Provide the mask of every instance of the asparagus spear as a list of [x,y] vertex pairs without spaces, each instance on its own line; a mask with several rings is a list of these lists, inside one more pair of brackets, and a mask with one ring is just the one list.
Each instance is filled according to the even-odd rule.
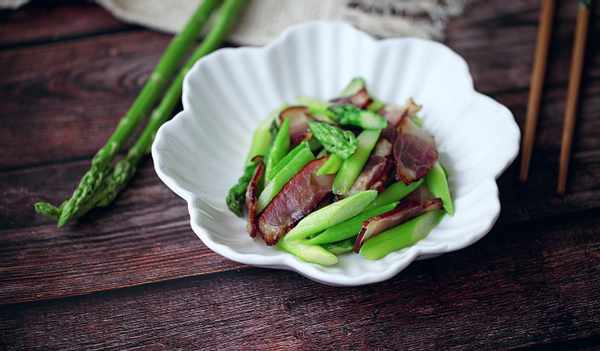
[[290,119],[288,118],[283,121],[276,135],[270,150],[269,157],[267,162],[266,169],[265,173],[268,175],[277,164],[288,154],[290,146]]
[[126,157],[118,161],[113,170],[106,181],[107,186],[97,201],[97,206],[105,206],[112,202],[121,190],[125,187],[129,180],[133,176],[142,157],[150,152],[152,143],[160,126],[170,118],[181,97],[184,77],[197,60],[205,56],[220,47],[235,17],[243,5],[244,0],[226,0],[220,10],[213,26],[199,46],[184,64],[158,106],[153,111],[148,124],[136,142],[129,151]]
[[346,159],[352,155],[356,149],[358,141],[351,131],[344,131],[332,125],[321,122],[312,122],[308,122],[309,127],[315,138],[319,140],[323,147],[328,151],[339,156],[343,159]]
[[226,199],[226,203],[229,209],[239,217],[243,217],[242,205],[244,204],[246,191],[248,185],[253,175],[258,164],[252,160],[257,156],[265,156],[269,149],[272,136],[271,128],[276,117],[286,105],[270,112],[264,120],[260,122],[254,133],[249,152],[246,159],[245,168],[243,175],[239,179],[237,183],[229,190],[228,195]]
[[330,105],[327,109],[332,115],[333,120],[342,125],[352,125],[360,127],[364,129],[373,130],[386,128],[387,122],[383,117],[372,111],[368,110],[362,110],[351,104],[340,104],[338,105]]
[[365,165],[372,151],[376,144],[381,133],[381,129],[377,129],[375,130],[363,130],[357,138],[359,142],[355,152],[348,158],[343,161],[337,174],[333,184],[333,190],[334,194],[339,195],[345,194],[351,187]]
[[[58,226],[62,227],[70,220],[83,215],[97,204],[101,205],[110,203],[131,177],[142,156],[148,152],[158,128],[170,115],[181,94],[181,83],[185,74],[194,63],[186,64],[166,94],[162,104],[153,112],[151,120],[138,141],[123,160],[112,169],[110,167],[111,162],[155,102],[175,71],[179,62],[196,40],[198,34],[216,7],[221,4],[223,0],[206,0],[199,7],[183,30],[172,41],[157,66],[128,112],[121,120],[117,128],[104,147],[93,157],[91,169],[85,174],[71,198],[58,207],[45,203],[36,204],[36,211],[49,216],[54,219],[58,218]],[[193,56],[196,60],[214,50],[225,34],[214,33],[217,29],[224,32],[229,27],[222,24],[219,26],[215,25],[211,31],[213,39],[209,40],[210,32],[201,46]],[[223,7],[222,13],[228,12],[231,17],[239,10],[241,0]]]
[[339,156],[336,154],[331,154],[329,158],[319,169],[316,174],[318,175],[333,174],[337,173],[339,170],[344,160],[344,159]]

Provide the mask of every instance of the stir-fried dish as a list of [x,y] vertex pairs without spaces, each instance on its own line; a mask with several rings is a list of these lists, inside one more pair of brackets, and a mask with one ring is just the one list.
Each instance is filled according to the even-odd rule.
[[260,238],[268,245],[280,248],[307,262],[331,266],[338,262],[338,255],[355,252],[369,259],[379,259],[390,253],[413,245],[428,235],[439,223],[445,214],[454,215],[446,169],[440,164],[434,138],[426,130],[417,114],[422,108],[410,98],[404,106],[383,103],[369,93],[362,78],[354,78],[339,97],[325,102],[306,96],[298,96],[296,105],[285,105],[274,111],[262,121],[255,132],[242,177],[231,189],[226,200],[229,208],[240,217],[246,213],[248,218],[247,231],[252,238]]

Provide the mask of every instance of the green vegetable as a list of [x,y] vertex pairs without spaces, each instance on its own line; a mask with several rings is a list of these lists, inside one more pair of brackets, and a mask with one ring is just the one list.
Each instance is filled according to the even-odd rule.
[[249,164],[247,164],[243,174],[239,179],[236,185],[231,188],[226,199],[226,203],[229,209],[239,217],[243,217],[242,207],[245,202],[245,196],[248,185],[250,182],[258,165],[258,162],[252,162]]
[[435,196],[441,198],[443,203],[443,207],[449,215],[453,216],[454,212],[454,208],[450,192],[446,173],[444,169],[440,163],[436,162],[430,171],[425,175],[424,179],[427,186]]
[[306,262],[322,265],[335,265],[338,261],[338,257],[332,253],[328,252],[326,249],[319,245],[308,245],[298,242],[288,242],[280,239],[276,246]]
[[343,159],[346,159],[355,152],[358,142],[355,136],[351,131],[343,131],[332,125],[320,122],[310,122],[309,120],[308,125],[316,140],[317,138],[324,148],[331,153],[337,155]]
[[[97,205],[102,206],[110,203],[133,175],[142,156],[148,153],[158,127],[166,118],[162,114],[166,113],[170,115],[172,108],[180,98],[182,77],[192,64],[184,66],[180,74],[181,78],[177,77],[165,95],[166,101],[153,112],[150,122],[126,157],[112,169],[110,165],[114,158],[158,99],[175,71],[178,63],[194,43],[201,29],[208,20],[214,9],[221,4],[222,0],[207,0],[200,5],[182,32],[175,36],[127,114],[122,118],[113,134],[102,149],[93,157],[91,169],[84,175],[71,198],[58,207],[45,203],[36,203],[35,210],[54,219],[58,218],[58,227],[62,227],[70,220],[81,216]],[[224,36],[234,16],[242,6],[242,0],[228,0],[222,9],[215,25],[196,52],[189,60],[196,59],[215,49]]]
[[269,156],[267,160],[266,169],[267,174],[271,173],[270,172],[288,153],[290,145],[290,119],[285,119],[282,123],[276,135],[270,150]]
[[365,88],[366,84],[364,79],[360,77],[356,77],[358,78],[354,78],[342,92],[340,95],[341,98],[348,97],[352,96],[356,94],[360,91]]
[[331,253],[335,255],[340,255],[349,252],[353,251],[355,245],[355,241],[356,239],[353,240],[350,238],[336,242],[323,244],[322,247]]
[[254,157],[259,156],[264,156],[269,149],[271,137],[271,126],[274,119],[278,114],[279,109],[273,111],[263,120],[259,124],[256,130],[255,130],[248,155],[246,159],[244,173],[239,179],[236,185],[231,188],[226,199],[226,204],[231,211],[240,217],[244,216],[243,215],[242,207],[245,202],[245,196],[248,184],[251,180],[256,168],[258,164],[253,161]]
[[275,119],[283,109],[287,108],[286,103],[280,107],[269,112],[266,118],[261,121],[254,133],[252,141],[248,155],[245,162],[248,163],[257,155],[264,156],[270,148],[271,142],[275,135],[278,129],[277,128],[273,129],[273,124],[276,124]]
[[323,101],[310,97],[303,95],[299,95],[295,97],[299,104],[307,107],[310,114],[315,118],[320,121],[325,122],[331,122],[332,113],[328,111],[328,107],[332,105],[331,103]]
[[309,236],[321,232],[327,228],[344,221],[352,217],[361,212],[366,205],[373,201],[377,195],[377,191],[373,190],[369,190],[358,193],[336,202],[332,203],[313,212],[299,221],[296,226],[283,237],[283,240],[292,241],[304,239]]
[[387,128],[387,122],[383,117],[372,111],[366,110],[362,110],[355,106],[350,104],[330,105],[327,109],[332,115],[333,120],[342,125],[352,125],[371,130]]
[[394,183],[381,192],[375,200],[365,208],[365,211],[371,210],[387,204],[399,201],[406,196],[419,187],[423,183],[423,179],[421,179],[408,185],[403,182],[398,182]]
[[335,174],[339,170],[344,160],[339,156],[336,154],[331,154],[329,158],[317,171],[316,175]]
[[333,184],[333,190],[334,194],[339,195],[345,194],[352,186],[365,165],[369,157],[371,152],[375,146],[381,133],[381,129],[377,129],[375,130],[365,130],[361,132],[357,138],[359,141],[356,151],[348,158],[344,160],[337,174]]
[[367,240],[361,247],[360,252],[366,259],[373,260],[379,259],[391,253],[413,245],[428,235],[442,220],[445,213],[444,211],[435,210],[426,213],[416,218],[381,233]]
[[367,107],[367,110],[371,111],[376,112],[385,107],[385,104],[381,101],[374,97],[375,96],[370,95],[370,97],[372,101]]
[[302,142],[286,154],[280,161],[277,165],[275,165],[267,175],[266,179],[270,181],[273,180],[276,175],[298,154],[301,150],[306,149],[310,149],[307,142]]
[[287,184],[297,173],[301,171],[304,166],[314,159],[313,153],[306,147],[304,147],[284,166],[266,186],[259,196],[257,203],[256,213],[260,213],[281,190],[285,184]]
[[320,234],[303,242],[306,244],[322,244],[340,241],[357,235],[362,227],[363,222],[373,217],[393,210],[398,204],[398,202],[379,207],[368,211],[364,211],[346,220],[328,228]]
[[417,115],[413,115],[409,117],[413,120],[411,121],[415,122],[419,127],[423,127],[423,122]]
[[97,206],[106,206],[113,201],[135,173],[142,157],[149,153],[157,132],[161,125],[170,118],[181,97],[184,79],[187,73],[199,59],[214,51],[220,47],[236,15],[244,4],[243,0],[226,0],[220,10],[211,29],[202,42],[183,65],[157,107],[153,111],[147,125],[124,159],[119,160],[105,181],[105,189],[95,199]]

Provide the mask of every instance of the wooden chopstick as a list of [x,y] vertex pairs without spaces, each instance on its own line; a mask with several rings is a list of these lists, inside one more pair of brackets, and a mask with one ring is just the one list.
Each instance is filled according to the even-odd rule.
[[561,149],[559,175],[557,191],[558,195],[564,195],[565,191],[569,160],[573,138],[580,86],[585,53],[585,46],[590,14],[590,0],[584,1],[580,0],[578,12],[570,75],[569,78],[568,92],[566,106]]
[[522,148],[522,154],[520,178],[520,182],[526,182],[527,180],[532,151],[539,112],[545,73],[546,71],[549,44],[551,35],[555,9],[555,0],[545,0],[542,5],[540,12],[539,26],[537,38],[535,56],[528,103],[525,131]]

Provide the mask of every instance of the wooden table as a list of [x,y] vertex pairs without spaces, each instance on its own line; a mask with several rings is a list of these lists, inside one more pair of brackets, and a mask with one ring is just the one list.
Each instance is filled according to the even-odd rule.
[[[99,6],[81,1],[35,2],[15,11],[0,11],[0,227],[0,349],[82,350],[87,349],[236,349],[240,350],[455,349],[583,350],[600,349],[600,49],[600,5],[593,10],[566,196],[556,196],[559,151],[577,6],[575,0],[558,2],[542,108],[528,184],[518,182],[519,158],[498,180],[502,205],[501,217],[488,235],[468,248],[432,259],[416,262],[387,282],[352,288],[330,287],[313,282],[293,272],[255,268],[232,262],[208,250],[190,229],[186,205],[156,177],[151,158],[145,158],[135,178],[114,203],[60,229],[51,220],[34,212],[35,201],[59,202],[69,197],[92,160],[130,105],[172,37],[118,21]],[[538,21],[540,1],[492,0],[479,2],[450,24],[445,43],[465,57],[471,67],[476,89],[510,107],[521,129],[524,125]]]

